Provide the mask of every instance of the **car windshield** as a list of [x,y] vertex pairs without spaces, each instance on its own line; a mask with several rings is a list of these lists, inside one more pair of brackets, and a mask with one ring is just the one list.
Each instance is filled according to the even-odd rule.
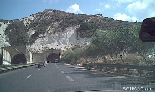
[[143,92],[147,91],[151,92],[155,91],[155,14],[154,0],[1,0],[0,7],[0,80],[0,92],[76,92],[110,92],[128,92],[132,91],[139,92],[139,91]]

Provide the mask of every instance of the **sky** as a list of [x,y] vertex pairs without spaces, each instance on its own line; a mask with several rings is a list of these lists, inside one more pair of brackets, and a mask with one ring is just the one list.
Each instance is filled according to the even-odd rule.
[[120,20],[134,22],[138,21],[139,22],[144,21],[142,20],[148,17],[155,17],[155,1],[153,0],[1,0],[0,5],[0,19],[10,20],[15,19],[19,19],[30,16],[32,14],[34,14],[38,12],[41,12],[46,9],[52,9],[59,10],[72,13],[79,14],[86,14],[88,15],[93,14],[91,15],[98,14],[102,14],[103,17],[107,17],[117,19],[115,20]]

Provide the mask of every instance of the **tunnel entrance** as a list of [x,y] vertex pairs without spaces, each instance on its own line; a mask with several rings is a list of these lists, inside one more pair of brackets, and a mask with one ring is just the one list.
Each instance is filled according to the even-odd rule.
[[0,65],[2,65],[2,58],[3,58],[2,54],[0,54]]
[[11,64],[15,64],[26,63],[26,58],[24,54],[18,54],[14,56],[11,61]]
[[48,64],[49,62],[53,63],[57,63],[60,62],[60,55],[55,53],[50,54],[47,58],[47,60]]

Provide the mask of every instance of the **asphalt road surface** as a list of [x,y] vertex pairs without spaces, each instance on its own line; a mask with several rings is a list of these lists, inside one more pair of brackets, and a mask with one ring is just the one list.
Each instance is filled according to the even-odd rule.
[[[129,85],[125,85],[128,84],[134,81],[133,78],[127,78],[123,76],[110,75],[102,73],[100,73],[97,71],[93,71],[87,70],[82,67],[74,66],[68,64],[60,63],[50,63],[52,64],[47,64],[46,67],[38,68],[35,66],[23,69],[12,71],[6,73],[0,74],[0,92],[66,92],[71,91],[69,92],[79,91],[83,91],[92,92],[90,91],[97,92],[128,92],[135,89],[139,90],[139,88],[137,87],[141,87],[144,85],[135,85],[133,84]],[[149,89],[144,89],[147,90],[151,90]],[[124,90],[125,91],[120,91],[120,90]],[[114,90],[116,91],[111,91]],[[148,91],[151,92],[153,91]]]

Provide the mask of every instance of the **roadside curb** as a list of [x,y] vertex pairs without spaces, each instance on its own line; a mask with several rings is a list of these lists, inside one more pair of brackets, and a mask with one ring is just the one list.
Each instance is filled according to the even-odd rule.
[[4,68],[0,68],[0,74],[4,73],[15,70],[19,69],[26,68],[37,65],[39,63],[30,63],[32,64],[21,65],[13,66],[9,66]]

